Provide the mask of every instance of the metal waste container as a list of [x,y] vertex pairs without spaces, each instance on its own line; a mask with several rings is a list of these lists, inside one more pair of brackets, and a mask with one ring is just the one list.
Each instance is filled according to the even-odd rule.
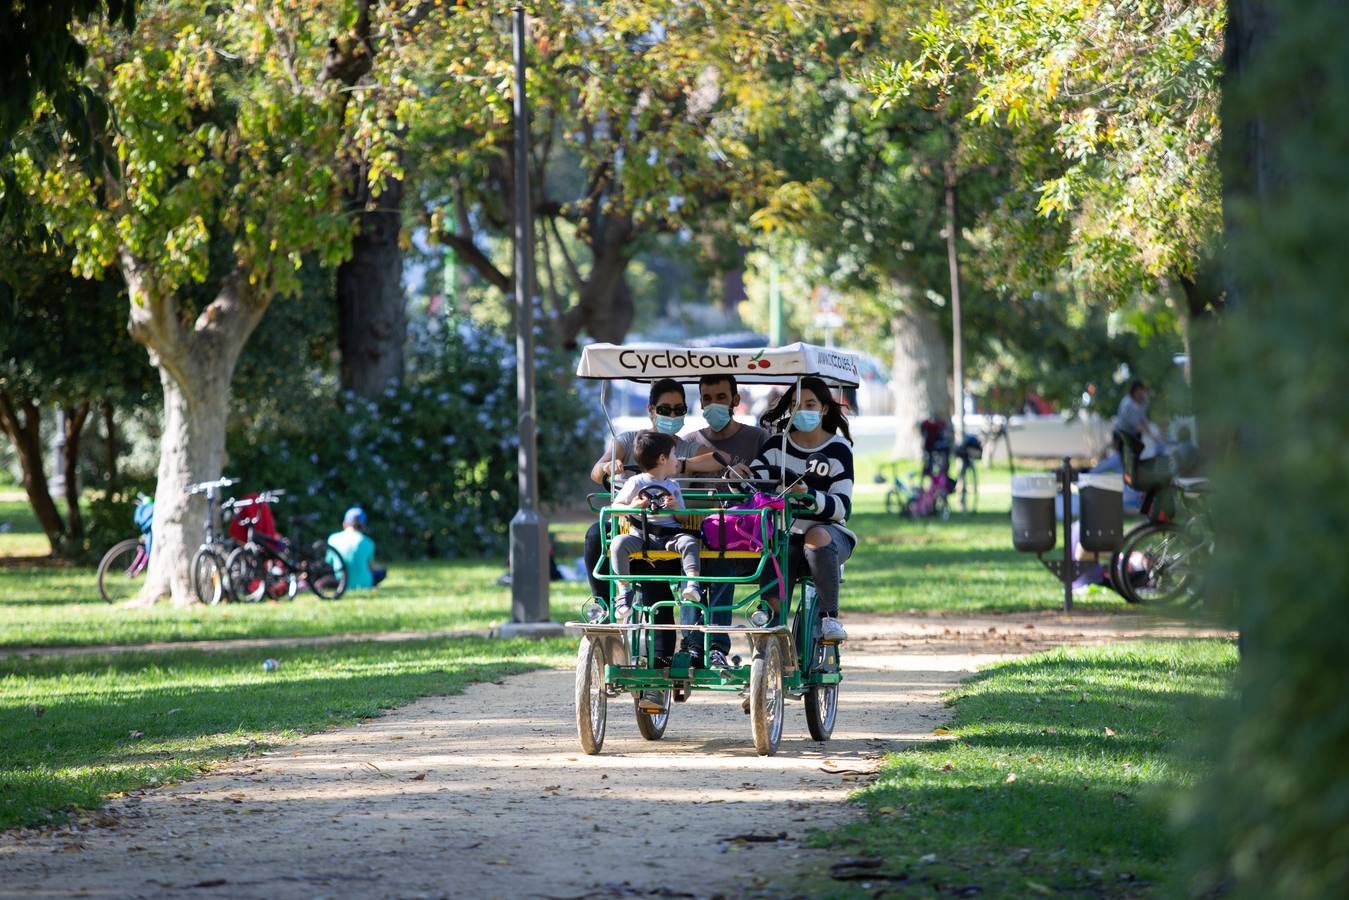
[[1013,545],[1018,551],[1042,553],[1053,549],[1056,543],[1056,521],[1054,501],[1058,491],[1059,479],[1050,473],[1012,476],[1012,511]]
[[1089,552],[1112,552],[1120,547],[1123,536],[1123,477],[1117,473],[1084,473],[1077,476],[1080,500],[1080,541],[1083,549]]

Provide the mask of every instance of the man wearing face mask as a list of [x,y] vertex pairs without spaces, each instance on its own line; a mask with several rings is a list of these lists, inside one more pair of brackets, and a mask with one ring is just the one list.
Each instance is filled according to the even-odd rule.
[[[728,373],[702,376],[699,383],[701,411],[708,425],[689,436],[689,441],[697,447],[700,455],[716,451],[736,466],[750,463],[769,434],[760,427],[737,421],[732,414],[741,401],[735,376]],[[712,583],[709,587],[709,603],[712,610],[712,625],[730,625],[735,585],[731,583]],[[725,667],[731,643],[729,634],[713,634],[710,639],[710,647],[706,664],[710,667]],[[704,567],[705,574],[721,576],[743,574],[734,561],[708,560]],[[702,634],[687,631],[684,640],[684,650],[690,653],[696,665],[702,665],[703,645]],[[700,610],[684,606],[681,610],[681,625],[699,624],[701,618]],[[702,456],[690,471],[703,471]],[[690,505],[696,497],[689,495]]]

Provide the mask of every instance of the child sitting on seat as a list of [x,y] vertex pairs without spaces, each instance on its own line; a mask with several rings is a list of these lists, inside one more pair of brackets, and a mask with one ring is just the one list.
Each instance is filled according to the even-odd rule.
[[[615,619],[625,623],[631,616],[633,588],[626,577],[631,573],[631,556],[649,546],[679,552],[683,575],[696,578],[700,572],[700,538],[683,528],[671,513],[630,516],[631,532],[615,536],[610,545],[611,569],[619,577],[620,592],[615,605]],[[614,506],[656,510],[684,509],[684,505],[679,485],[672,480],[677,464],[675,454],[676,440],[674,436],[654,431],[641,431],[634,440],[634,458],[642,472],[626,481],[612,502]],[[688,582],[679,594],[685,602],[701,602],[702,594],[696,583]]]

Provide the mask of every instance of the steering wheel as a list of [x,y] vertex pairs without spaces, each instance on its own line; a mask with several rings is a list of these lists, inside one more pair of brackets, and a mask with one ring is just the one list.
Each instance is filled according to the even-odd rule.
[[653,509],[664,509],[669,501],[673,496],[670,491],[659,485],[648,485],[637,492],[637,496],[647,499],[649,502],[649,507]]

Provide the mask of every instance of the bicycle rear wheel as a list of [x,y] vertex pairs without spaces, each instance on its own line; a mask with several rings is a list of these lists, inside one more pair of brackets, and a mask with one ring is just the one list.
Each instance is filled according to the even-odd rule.
[[308,584],[313,593],[322,599],[339,599],[344,593],[347,586],[347,569],[345,561],[338,551],[329,544],[325,543],[323,552],[307,564],[307,578]]
[[226,559],[226,577],[234,598],[242,602],[256,602],[262,599],[266,591],[266,584],[263,574],[262,563],[255,552],[247,547],[238,547]]
[[114,603],[131,599],[139,593],[148,565],[148,556],[140,539],[128,539],[115,544],[101,559],[97,572],[97,584],[100,595],[105,602]]

